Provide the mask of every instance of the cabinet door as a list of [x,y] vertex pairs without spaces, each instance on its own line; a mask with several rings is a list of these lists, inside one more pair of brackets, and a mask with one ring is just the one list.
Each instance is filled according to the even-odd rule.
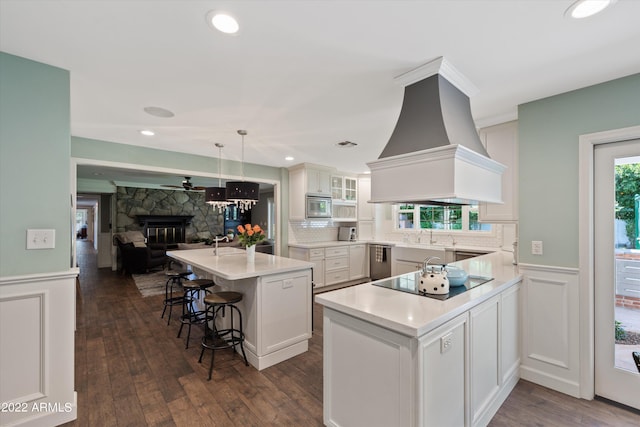
[[307,192],[312,194],[325,195],[327,196],[331,194],[330,172],[320,169],[311,168],[307,168],[306,172],[307,174]]
[[358,178],[358,204],[357,202],[358,209],[358,220],[374,220],[375,205],[367,202],[371,199],[371,182],[370,178]]
[[471,391],[470,396],[471,425],[476,425],[489,407],[499,390],[501,383],[501,374],[499,368],[499,306],[500,296],[498,295],[470,310],[470,387]]
[[291,220],[305,220],[305,202],[306,204],[305,194],[307,191],[305,180],[305,170],[300,168],[301,169],[291,170],[289,172],[289,216]]
[[357,179],[353,178],[345,177],[344,180],[344,198],[345,200],[354,202],[357,201]]
[[262,279],[261,310],[260,321],[264,325],[277,325],[277,327],[261,328],[261,336],[259,342],[259,354],[265,355],[287,347],[294,343],[307,339],[311,337],[311,302],[312,298],[311,275],[310,270],[299,272],[270,276]]
[[349,248],[349,252],[350,256],[349,260],[350,280],[358,279],[366,276],[365,268],[366,264],[366,250],[365,245],[354,245]]
[[510,222],[518,220],[518,133],[517,121],[511,122],[482,129],[480,132],[480,136],[490,157],[494,160],[507,166],[502,178],[502,190],[503,204],[480,203],[479,208],[479,220],[486,222]]
[[314,263],[313,272],[313,282],[316,289],[325,285],[325,262],[324,258],[315,258],[317,259],[312,258],[310,261]]
[[331,195],[332,199],[337,200],[341,200],[344,198],[343,189],[343,177],[341,176],[332,176],[331,179]]
[[512,381],[518,381],[515,377],[519,377],[520,353],[520,341],[519,337],[520,327],[520,283],[501,293],[501,296],[501,358],[502,386]]
[[419,380],[420,388],[420,397],[419,404],[420,418],[419,425],[426,427],[441,426],[465,426],[465,380],[467,345],[466,336],[467,314],[465,313],[443,325],[420,339],[420,353],[421,376]]

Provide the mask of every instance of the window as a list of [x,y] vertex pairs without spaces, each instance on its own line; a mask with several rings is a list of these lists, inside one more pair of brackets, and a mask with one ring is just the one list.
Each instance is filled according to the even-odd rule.
[[482,223],[478,222],[478,205],[452,206],[437,206],[405,204],[394,206],[396,222],[396,229],[401,230],[411,229],[422,230],[439,230],[482,231],[486,232],[491,231],[491,224]]

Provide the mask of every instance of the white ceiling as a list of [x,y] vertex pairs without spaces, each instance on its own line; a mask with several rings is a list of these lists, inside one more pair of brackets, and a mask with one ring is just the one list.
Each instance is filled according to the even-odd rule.
[[[563,13],[573,0],[328,1],[72,1],[0,0],[0,50],[70,70],[71,80],[71,131],[76,136],[216,157],[215,141],[225,144],[223,158],[241,160],[239,129],[247,129],[245,161],[280,167],[302,162],[324,164],[355,173],[366,171],[366,162],[377,159],[393,129],[401,107],[403,87],[394,82],[394,77],[442,55],[479,89],[471,99],[471,108],[478,127],[516,118],[516,105],[640,72],[640,0],[620,0],[602,14],[582,20],[564,19]],[[205,14],[212,9],[229,11],[238,19],[241,30],[232,37],[213,30],[205,22]],[[156,118],[142,111],[147,106],[163,107],[176,113],[174,118]],[[356,148],[340,149],[335,144],[346,139],[358,143]],[[137,132],[148,127],[156,131],[156,137],[144,137]],[[288,155],[295,157],[293,163],[283,160]]]

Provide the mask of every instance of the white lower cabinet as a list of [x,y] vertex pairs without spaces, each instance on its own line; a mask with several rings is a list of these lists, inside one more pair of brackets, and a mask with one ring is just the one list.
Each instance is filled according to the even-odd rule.
[[367,248],[365,244],[351,244],[353,245],[331,246],[316,248],[302,248],[294,246],[289,246],[289,258],[304,260],[314,263],[313,272],[313,280],[315,288],[347,282],[363,278],[368,276],[367,263]]
[[467,345],[467,329],[468,317],[466,313],[441,326],[423,337],[419,341],[420,388],[419,411],[420,417],[418,425],[426,427],[435,426],[465,426],[465,381]]
[[476,425],[488,409],[499,389],[501,382],[499,364],[499,336],[500,332],[499,323],[500,296],[498,295],[470,310],[470,352],[471,356],[470,361],[470,401],[472,425]]
[[348,281],[349,279],[349,247],[343,246],[336,247],[329,247],[325,248],[325,281],[326,285],[330,285]]
[[366,245],[362,244],[363,245],[353,245],[349,247],[349,280],[354,280],[363,278],[367,276],[366,271]]
[[314,263],[313,269],[313,284],[314,288],[325,286],[325,271],[324,248],[318,248],[310,249],[294,247],[289,247],[289,257],[295,259],[307,261]]
[[488,424],[519,379],[520,353],[519,324],[520,300],[520,284],[518,283],[494,297],[470,310],[470,390],[470,413],[472,426],[484,426]]
[[519,283],[450,320],[418,338],[407,336],[324,306],[324,425],[345,427],[356,426],[486,426],[515,385],[519,377],[517,368],[520,362],[518,331]]

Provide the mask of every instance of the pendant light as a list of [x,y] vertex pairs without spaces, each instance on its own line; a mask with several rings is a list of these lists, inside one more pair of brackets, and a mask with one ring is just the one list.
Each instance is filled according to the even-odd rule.
[[221,165],[222,163],[221,150],[224,146],[223,144],[217,143],[215,145],[218,149],[219,153],[218,162],[218,187],[207,187],[205,190],[205,202],[210,205],[220,213],[229,205],[233,203],[228,201],[226,197],[226,188],[221,186]]
[[247,134],[247,130],[238,130],[237,132],[242,138],[241,177],[242,175],[242,181],[230,181],[226,183],[226,199],[231,202],[237,205],[241,212],[252,208],[259,201],[259,184],[257,183],[244,181],[244,138]]

